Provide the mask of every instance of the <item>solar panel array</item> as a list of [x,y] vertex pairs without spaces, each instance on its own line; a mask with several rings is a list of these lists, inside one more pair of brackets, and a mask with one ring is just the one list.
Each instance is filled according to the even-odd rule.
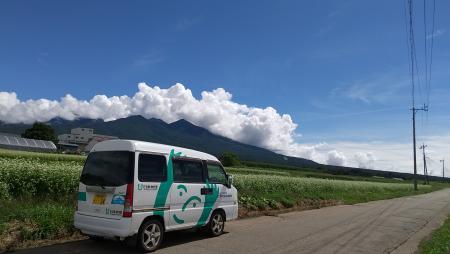
[[21,149],[42,150],[56,150],[56,147],[54,143],[50,141],[33,139],[22,138],[17,136],[12,136],[0,134],[0,146],[4,147],[8,147]]

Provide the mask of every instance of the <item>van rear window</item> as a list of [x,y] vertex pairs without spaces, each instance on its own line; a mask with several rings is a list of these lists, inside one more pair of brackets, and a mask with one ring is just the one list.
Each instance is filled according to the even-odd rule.
[[83,169],[80,180],[83,184],[93,186],[119,186],[131,183],[133,179],[134,163],[134,153],[125,151],[105,151],[103,152],[94,152],[89,154]]

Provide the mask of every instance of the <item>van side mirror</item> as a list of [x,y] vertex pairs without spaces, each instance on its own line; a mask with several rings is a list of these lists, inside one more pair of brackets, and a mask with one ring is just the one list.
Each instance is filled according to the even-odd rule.
[[228,174],[227,175],[227,187],[230,188],[232,187],[233,183],[233,176]]

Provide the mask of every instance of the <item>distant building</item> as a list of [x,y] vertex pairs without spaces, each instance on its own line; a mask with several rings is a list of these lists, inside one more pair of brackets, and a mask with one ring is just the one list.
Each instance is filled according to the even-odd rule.
[[96,143],[106,140],[114,139],[118,139],[118,137],[98,134],[94,134],[94,130],[90,128],[75,128],[71,130],[71,134],[62,134],[58,136],[58,145],[62,148],[68,150],[76,150],[80,151],[89,152]]
[[58,149],[65,152],[71,152],[78,153],[80,149],[79,150],[79,145],[75,144],[67,143],[58,142]]
[[89,140],[93,138],[94,134],[93,129],[89,128],[73,128],[75,129],[71,129],[71,133],[69,134],[64,134],[58,135],[58,138],[59,142],[66,143],[86,144],[90,141]]
[[117,139],[117,137],[102,135],[94,135],[93,137],[85,147],[84,151],[89,152],[93,147],[93,146],[99,142],[112,139]]
[[45,140],[31,139],[23,138],[17,135],[6,133],[0,133],[0,148],[19,150],[34,151],[49,152],[56,151],[56,147],[54,143],[50,141]]

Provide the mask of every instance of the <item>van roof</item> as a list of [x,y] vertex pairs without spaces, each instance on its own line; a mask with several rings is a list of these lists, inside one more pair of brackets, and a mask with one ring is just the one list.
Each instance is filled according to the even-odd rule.
[[176,153],[181,152],[185,156],[204,160],[219,161],[215,156],[202,152],[190,149],[174,146],[168,145],[149,142],[140,141],[132,140],[107,140],[98,143],[92,148],[91,152],[106,151],[129,151],[133,152],[137,151],[150,152],[165,154],[169,154],[172,149],[174,149]]

